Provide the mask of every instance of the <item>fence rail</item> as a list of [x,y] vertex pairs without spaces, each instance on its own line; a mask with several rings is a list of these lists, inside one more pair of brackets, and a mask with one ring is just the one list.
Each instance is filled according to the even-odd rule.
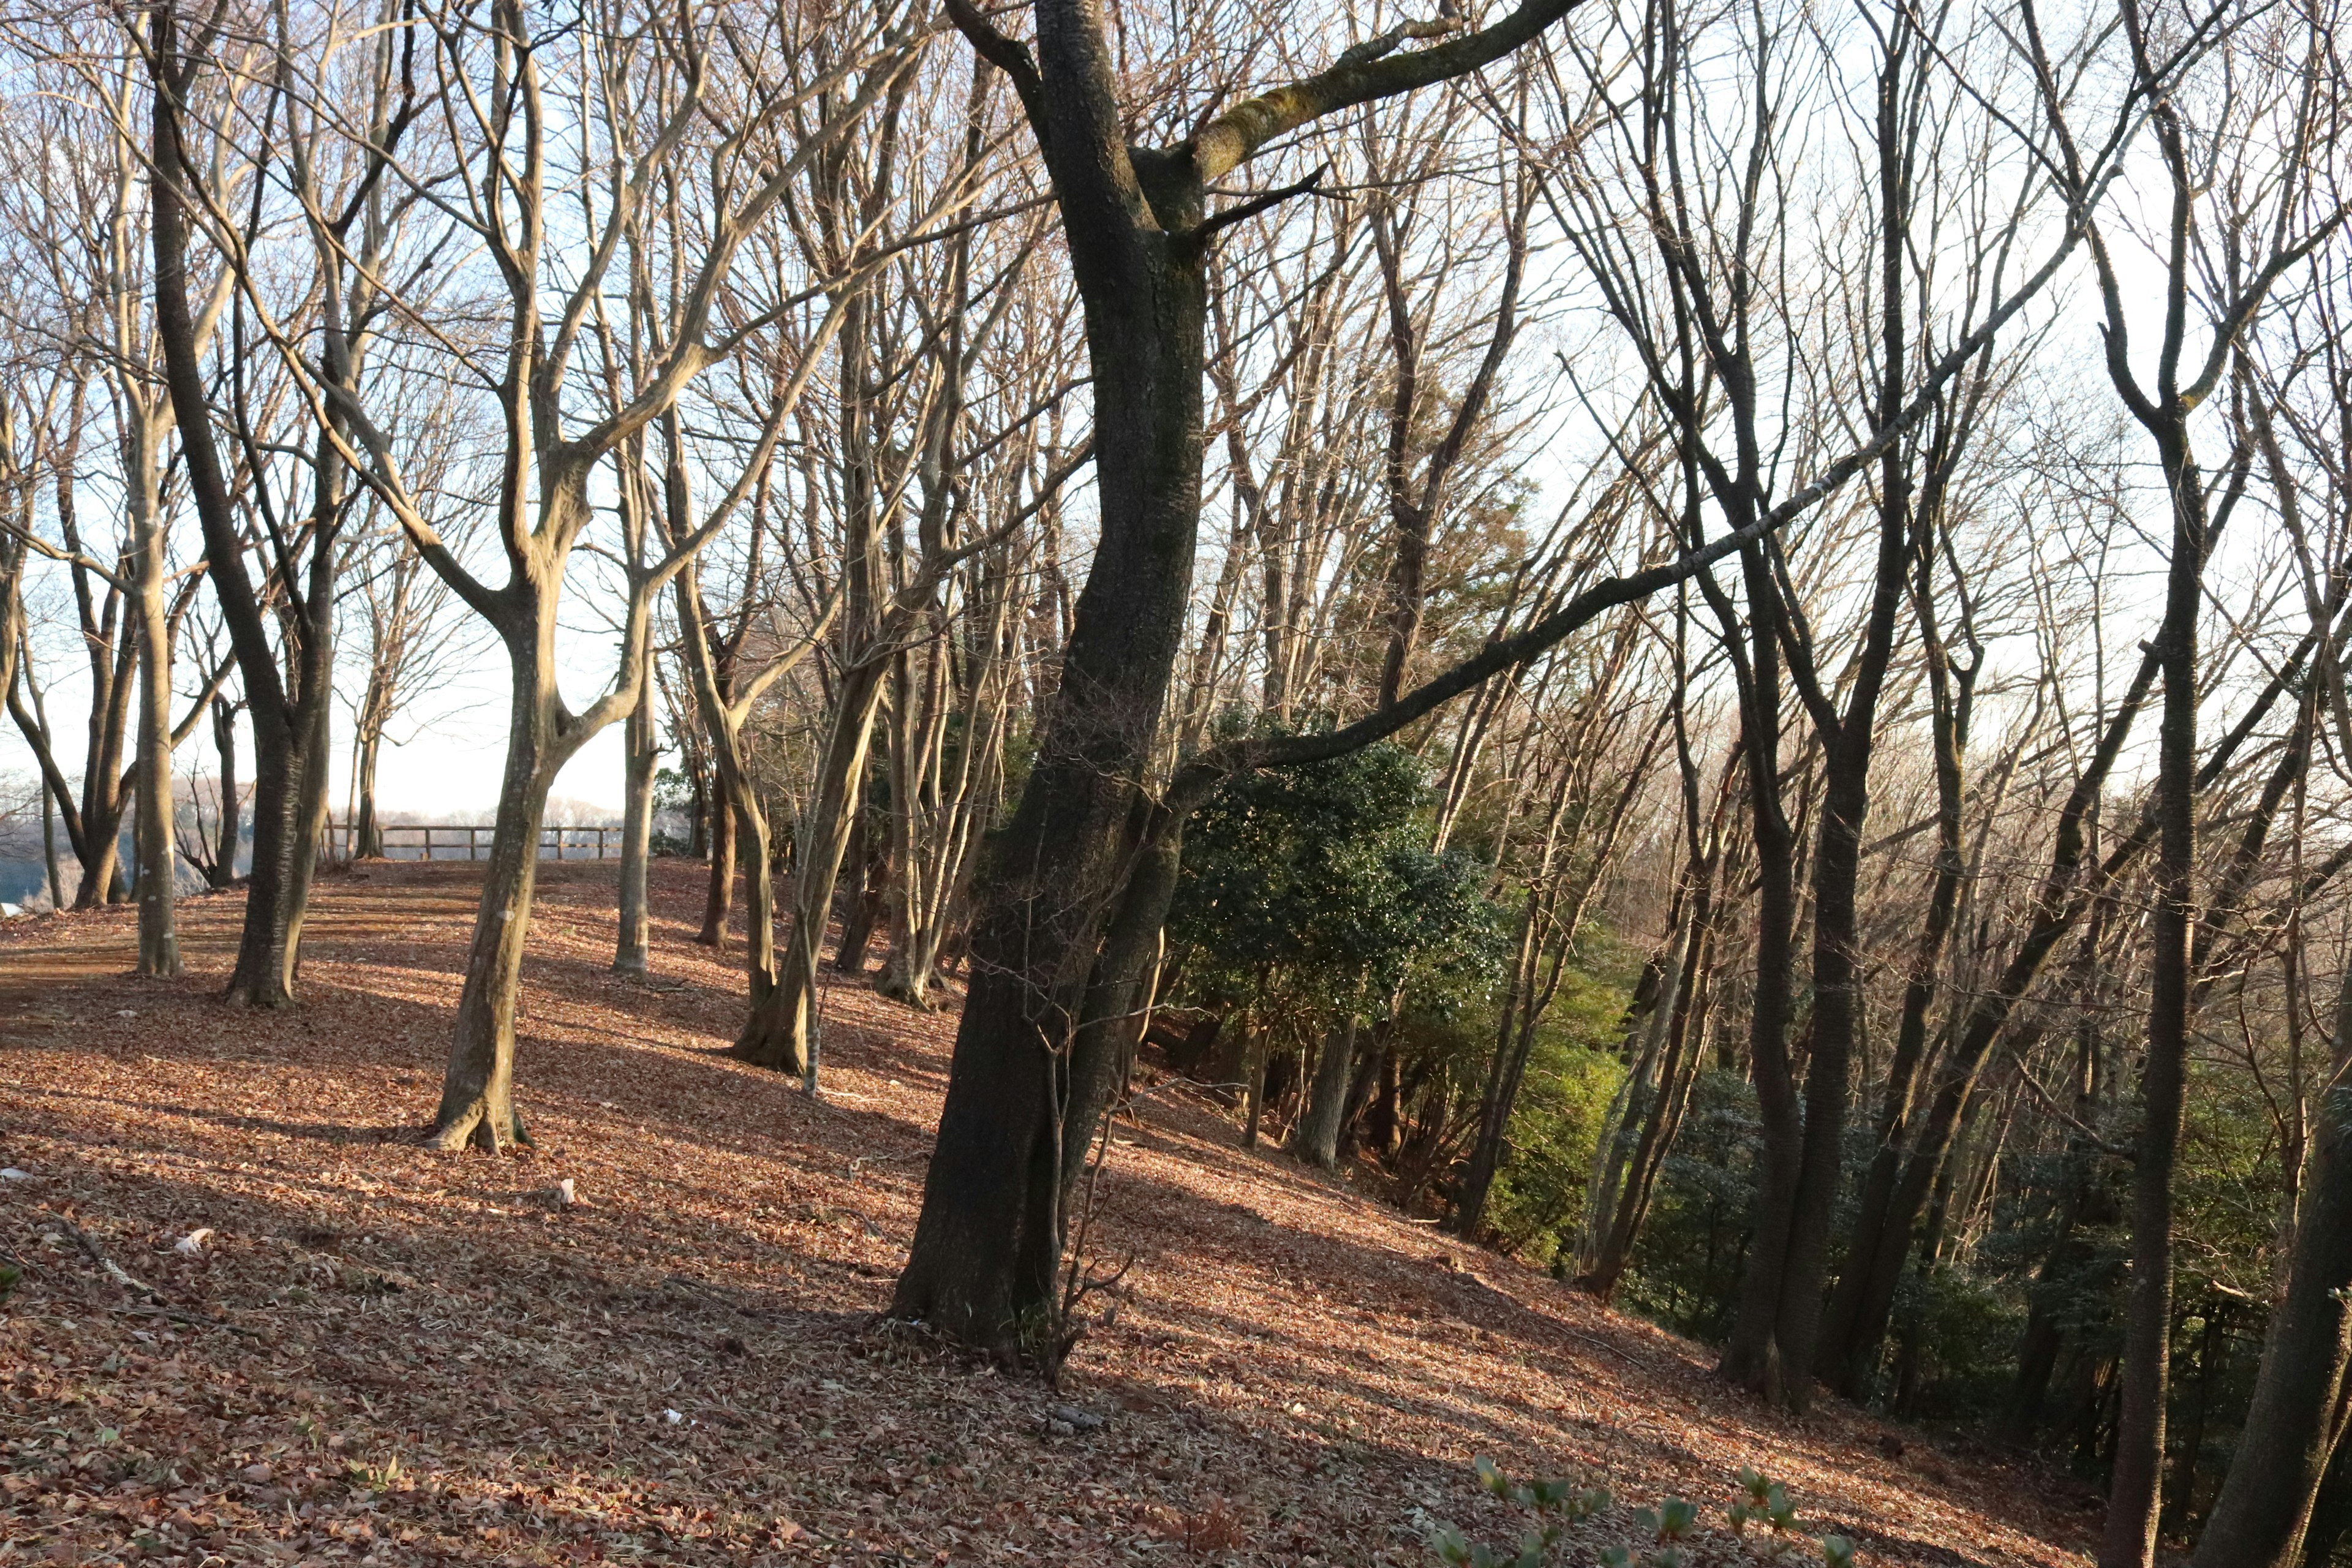
[[[432,860],[436,858],[475,859],[487,853],[495,831],[493,825],[383,824],[377,828],[386,858]],[[622,829],[615,826],[542,826],[539,844],[540,858],[604,858],[619,853]],[[356,832],[352,823],[329,822],[321,851],[329,859],[348,860],[353,857]]]

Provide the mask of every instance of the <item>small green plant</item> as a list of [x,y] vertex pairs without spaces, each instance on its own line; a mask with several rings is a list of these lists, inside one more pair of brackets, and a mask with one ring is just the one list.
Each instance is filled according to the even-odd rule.
[[1610,1508],[1612,1500],[1606,1488],[1583,1486],[1568,1479],[1540,1480],[1526,1484],[1514,1481],[1490,1460],[1482,1457],[1474,1462],[1481,1483],[1489,1493],[1529,1514],[1531,1522],[1515,1552],[1498,1550],[1469,1540],[1456,1526],[1442,1522],[1433,1532],[1430,1544],[1443,1561],[1458,1568],[1541,1568],[1560,1535],[1562,1524],[1582,1521]]
[[346,1479],[354,1489],[381,1494],[393,1490],[402,1476],[402,1465],[396,1455],[379,1465],[371,1465],[357,1461],[347,1461],[346,1466]]
[[1768,1525],[1775,1541],[1765,1549],[1769,1556],[1782,1554],[1779,1544],[1796,1531],[1795,1507],[1780,1485],[1772,1481],[1752,1468],[1743,1467],[1738,1478],[1747,1499],[1732,1506],[1727,1514],[1732,1533],[1744,1539],[1748,1524]]
[[[1486,1458],[1475,1462],[1480,1483],[1490,1494],[1528,1512],[1531,1525],[1514,1552],[1474,1542],[1453,1524],[1441,1524],[1432,1532],[1431,1546],[1444,1562],[1460,1568],[1546,1568],[1566,1524],[1590,1520],[1612,1506],[1610,1491],[1565,1480],[1517,1483]],[[1738,1474],[1743,1498],[1727,1510],[1731,1534],[1742,1543],[1736,1554],[1745,1561],[1752,1553],[1772,1563],[1811,1558],[1815,1542],[1800,1529],[1795,1508],[1785,1489],[1749,1467]],[[1646,1545],[1611,1544],[1599,1551],[1600,1568],[1685,1568],[1695,1561],[1689,1542],[1704,1533],[1699,1503],[1670,1497],[1653,1508],[1633,1509],[1624,1516],[1629,1533],[1649,1539]],[[1858,1568],[1854,1545],[1843,1537],[1830,1534],[1818,1542],[1823,1568]],[[1749,1541],[1750,1525],[1763,1527],[1761,1540]]]

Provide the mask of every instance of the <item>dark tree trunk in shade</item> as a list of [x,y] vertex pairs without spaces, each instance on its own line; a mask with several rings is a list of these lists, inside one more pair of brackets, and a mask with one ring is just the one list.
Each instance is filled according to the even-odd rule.
[[709,876],[701,926],[695,940],[698,943],[723,951],[733,911],[737,869],[738,826],[730,792],[721,779],[714,778],[708,788],[710,805],[708,820]]
[[138,563],[134,572],[134,603],[139,658],[134,839],[137,855],[138,942],[137,973],[174,977],[182,973],[175,919],[177,858],[174,837],[171,721],[173,633],[166,605],[163,521],[134,501]]
[[1352,1016],[1328,1029],[1318,1049],[1304,1111],[1294,1127],[1290,1148],[1300,1157],[1327,1171],[1338,1168],[1340,1132],[1353,1075],[1357,1021]]
[[216,753],[218,761],[219,812],[212,864],[207,872],[208,884],[216,889],[226,888],[236,880],[236,864],[242,841],[242,802],[237,774],[236,728],[236,706],[224,698],[215,697],[211,705]]
[[855,812],[851,847],[845,859],[845,888],[848,895],[842,914],[842,932],[833,963],[836,971],[846,975],[863,975],[873,933],[882,916],[891,873],[888,838],[874,832],[867,810]]

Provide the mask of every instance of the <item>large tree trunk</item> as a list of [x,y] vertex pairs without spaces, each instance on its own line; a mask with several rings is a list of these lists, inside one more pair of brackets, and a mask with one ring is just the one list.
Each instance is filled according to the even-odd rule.
[[1796,840],[1783,806],[1780,778],[1780,679],[1778,591],[1761,549],[1751,546],[1741,553],[1748,605],[1750,668],[1742,695],[1742,734],[1758,867],[1758,903],[1755,931],[1756,973],[1750,1005],[1750,1058],[1761,1123],[1755,1226],[1734,1325],[1718,1364],[1721,1374],[1780,1403],[1789,1395],[1779,1318],[1802,1178],[1805,1141],[1788,1044],[1796,916]]
[[[1976,667],[1962,672],[1957,695],[1940,640],[1936,635],[1929,591],[1923,572],[1919,605],[1932,697],[1931,731],[1937,790],[1937,846],[1927,910],[1911,960],[1873,1152],[1823,1333],[1822,1352],[1833,1387],[1847,1399],[1863,1399],[1874,1379],[1886,1309],[1878,1303],[1867,1333],[1857,1335],[1882,1247],[1909,1244],[1909,1220],[1893,1242],[1888,1222],[1906,1144],[1916,1126],[1916,1086],[1928,1058],[1928,1017],[1966,868],[1963,848],[1963,763]],[[1933,558],[1923,546],[1922,561]]]
[[512,1097],[516,1018],[546,797],[565,756],[558,748],[551,617],[541,616],[540,626],[505,634],[512,675],[509,746],[495,824],[440,1103],[427,1141],[437,1149],[458,1150],[471,1143],[494,1152],[506,1143],[526,1141]]
[[[916,1236],[891,1310],[976,1342],[1055,1353],[1038,1335],[1059,1333],[1054,1280],[1063,1247],[1063,1181],[1098,1110],[1112,1041],[1085,1028],[1088,997],[1129,997],[1139,968],[1097,975],[1097,947],[1129,868],[1129,847],[1150,841],[1132,830],[1138,788],[1162,715],[1187,612],[1199,510],[1205,308],[1199,257],[1167,232],[1200,219],[1200,185],[1155,195],[1158,226],[1071,197],[1099,176],[1064,179],[1059,163],[1092,153],[1049,141],[1091,346],[1100,537],[1024,795],[976,889],[971,982]],[[1130,902],[1121,924],[1158,931],[1159,920]]]
[[168,4],[152,12],[152,238],[155,321],[191,495],[204,533],[208,568],[236,654],[255,731],[254,855],[236,963],[226,993],[230,999],[269,1007],[291,1004],[303,916],[325,819],[328,727],[331,707],[334,533],[341,515],[341,467],[323,432],[317,445],[310,569],[299,616],[299,645],[286,660],[271,647],[264,610],[245,571],[243,540],[214,439],[201,357],[204,335],[191,310],[187,289],[187,223],[182,189],[186,174],[179,123],[180,105],[197,64],[179,56],[174,12]]
[[1351,1081],[1358,1022],[1352,1015],[1328,1030],[1318,1052],[1306,1110],[1294,1127],[1291,1146],[1294,1152],[1326,1171],[1337,1170],[1339,1163],[1339,1140]]

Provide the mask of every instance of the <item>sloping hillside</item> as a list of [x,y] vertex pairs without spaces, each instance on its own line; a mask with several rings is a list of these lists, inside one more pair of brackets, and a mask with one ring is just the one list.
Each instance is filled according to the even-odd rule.
[[541,1147],[522,1160],[428,1154],[409,1139],[431,1106],[474,902],[466,866],[383,866],[323,884],[298,1011],[261,1016],[215,1002],[236,930],[234,894],[184,907],[185,981],[133,981],[129,910],[11,923],[0,938],[0,1243],[24,1279],[0,1307],[0,1562],[699,1562],[1426,1563],[1433,1520],[1516,1537],[1517,1518],[1478,1491],[1470,1461],[1489,1455],[1517,1475],[1586,1474],[1633,1503],[1679,1491],[1719,1521],[1743,1464],[1786,1483],[1810,1527],[1852,1536],[1869,1563],[2077,1564],[2095,1516],[2063,1487],[1828,1406],[1801,1425],[1777,1419],[1711,1379],[1704,1350],[1603,1310],[1536,1273],[1453,1244],[1271,1152],[1244,1155],[1212,1110],[1165,1085],[1117,1135],[1093,1250],[1132,1268],[1056,1392],[877,1321],[911,1223],[954,1019],[915,1015],[845,982],[824,994],[830,1079],[824,1099],[717,1056],[738,1017],[740,976],[689,940],[699,868],[659,863],[653,982],[609,976],[611,867],[546,867],[520,1056],[523,1108]]

